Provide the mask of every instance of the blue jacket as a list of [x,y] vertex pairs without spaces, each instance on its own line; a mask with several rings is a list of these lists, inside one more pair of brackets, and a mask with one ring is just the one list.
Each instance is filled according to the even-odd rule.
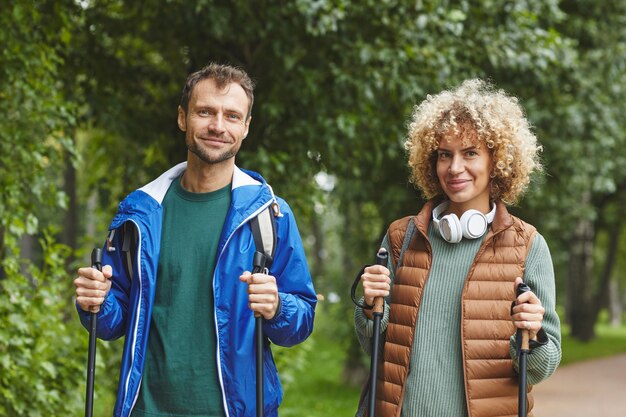
[[[274,196],[271,188],[259,174],[235,168],[232,184],[232,199],[220,239],[213,281],[215,300],[214,315],[216,324],[218,376],[222,391],[224,407],[228,417],[256,416],[255,391],[254,317],[248,306],[247,286],[238,280],[241,273],[252,270],[252,259],[255,247],[250,227],[245,224],[269,204],[278,203],[281,214],[275,218],[277,245],[270,273],[276,277],[280,300],[280,309],[272,320],[265,320],[263,329],[266,339],[264,359],[265,381],[265,416],[276,416],[282,397],[282,389],[268,342],[283,346],[292,346],[305,340],[312,332],[316,299],[301,240],[293,214],[286,202]],[[109,227],[110,231],[103,254],[103,265],[111,265],[113,269],[112,286],[98,314],[97,337],[110,340],[125,336],[117,399],[114,413],[116,417],[128,417],[138,397],[143,369],[156,283],[161,235],[162,211],[161,203],[172,181],[182,174],[187,164],[182,163],[167,171],[154,181],[130,194],[120,203],[118,212]],[[127,222],[131,222],[138,234],[137,244],[131,250],[133,255],[132,278],[128,276],[126,258],[122,252],[121,227]],[[89,315],[78,307],[81,322],[88,329]]]

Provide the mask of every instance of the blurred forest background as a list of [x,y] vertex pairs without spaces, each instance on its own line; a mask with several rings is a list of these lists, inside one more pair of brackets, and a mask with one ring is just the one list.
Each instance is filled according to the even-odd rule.
[[[626,234],[626,2],[619,0],[287,0],[141,0],[0,0],[0,416],[80,416],[83,410],[87,333],[79,324],[74,309],[72,281],[77,267],[87,265],[91,248],[101,245],[119,200],[186,156],[183,136],[176,126],[176,110],[186,75],[211,61],[243,66],[257,82],[251,129],[236,163],[261,173],[294,209],[307,251],[316,290],[321,296],[314,335],[300,347],[276,350],[287,398],[280,415],[315,415],[313,411],[298,411],[301,387],[319,395],[311,407],[324,408],[324,393],[347,398],[346,409],[354,408],[368,366],[353,334],[349,287],[360,266],[370,262],[387,225],[396,218],[416,213],[424,200],[409,182],[403,143],[411,109],[427,96],[471,77],[482,77],[519,98],[544,149],[545,173],[535,177],[530,190],[513,212],[538,227],[551,247],[557,279],[559,310],[571,341],[594,343],[598,322],[620,327],[626,298]],[[98,343],[97,402],[101,415],[110,415],[122,342]],[[333,371],[312,372],[330,363]]]

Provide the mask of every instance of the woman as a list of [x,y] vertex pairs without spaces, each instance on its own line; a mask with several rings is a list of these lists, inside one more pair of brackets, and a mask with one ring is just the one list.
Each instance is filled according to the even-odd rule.
[[[516,328],[529,330],[532,342],[528,360],[528,388],[552,375],[560,360],[560,324],[555,308],[555,282],[550,253],[544,238],[530,225],[508,213],[506,205],[515,204],[527,187],[533,170],[542,169],[538,160],[539,147],[517,100],[479,80],[468,80],[457,88],[428,98],[415,108],[406,144],[413,181],[429,199],[416,216],[397,220],[391,224],[382,244],[390,254],[388,267],[374,265],[365,269],[361,277],[365,305],[372,305],[375,297],[385,297],[385,311],[381,326],[385,341],[378,377],[375,415],[379,417],[426,416],[516,416],[518,396],[517,377]],[[370,311],[356,307],[355,325],[361,346],[368,352],[371,346],[372,324]],[[516,298],[515,289],[522,281],[532,289]],[[363,400],[357,415],[363,415],[367,402]],[[528,394],[529,411],[534,402]]]

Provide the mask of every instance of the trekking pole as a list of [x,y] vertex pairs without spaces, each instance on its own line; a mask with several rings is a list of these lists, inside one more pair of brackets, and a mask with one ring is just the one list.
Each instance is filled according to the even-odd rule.
[[[374,408],[376,393],[377,369],[379,352],[380,334],[380,325],[384,310],[384,297],[374,297],[373,306],[367,305],[363,302],[356,300],[356,290],[366,267],[371,265],[366,265],[356,276],[351,288],[351,297],[354,304],[363,309],[371,309],[373,317],[373,331],[370,368],[369,389],[369,398],[368,417],[374,417]],[[375,264],[385,266],[387,265],[388,258],[388,254],[385,248],[380,248],[376,256],[376,260]]]
[[[86,389],[85,417],[93,417],[93,411],[94,385],[95,375],[96,343],[97,315],[100,307],[96,307],[96,312],[93,311],[94,307],[91,307],[90,318],[89,340]],[[94,248],[91,254],[91,258],[92,268],[102,271],[102,251],[98,248]]]
[[[529,331],[526,329],[521,329],[517,328],[516,340],[518,352],[519,364],[518,400],[518,417],[527,417],[527,357],[529,350]],[[530,291],[530,288],[524,283],[522,283],[517,286],[516,297],[526,292]]]
[[[256,406],[257,410],[256,415],[258,417],[263,417],[264,413],[264,363],[263,346],[264,342],[263,331],[263,318],[261,314],[255,312],[255,342],[256,364]],[[267,258],[263,253],[256,251],[253,258],[253,267],[252,274],[259,273],[264,271]]]
[[[377,369],[379,352],[380,330],[380,326],[384,311],[384,297],[375,297],[374,300],[372,313],[373,317],[373,331],[372,348],[370,370],[370,389],[368,413],[369,417],[374,417],[376,393],[377,381]],[[388,255],[387,251],[383,248],[380,248],[376,256],[376,264],[385,266],[387,265]]]

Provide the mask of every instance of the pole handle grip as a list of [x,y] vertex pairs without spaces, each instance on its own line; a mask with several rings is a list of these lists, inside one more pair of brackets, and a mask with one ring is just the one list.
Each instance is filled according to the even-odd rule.
[[522,330],[521,334],[522,338],[521,343],[521,349],[525,351],[529,351],[529,331],[527,330]]
[[[376,255],[376,259],[375,264],[379,265],[386,266],[388,262],[388,251],[384,248],[380,248]],[[384,308],[384,297],[375,297],[374,300],[373,314],[383,314]]]
[[[256,250],[253,256],[253,265],[252,274],[263,272],[264,269],[267,261],[267,257],[264,253],[257,251]],[[261,314],[255,311],[254,316],[256,318],[262,318]]]
[[[529,351],[529,331],[525,329],[519,329],[518,333],[518,337],[521,337],[520,345],[520,349],[525,351]],[[516,293],[516,297],[526,292],[531,291],[529,286],[525,283],[521,283],[517,286]]]
[[[98,271],[102,271],[102,250],[96,246],[92,251],[91,256],[91,267],[98,270]],[[90,309],[92,316],[96,315],[100,310],[100,306],[91,306]]]
[[102,271],[102,251],[101,249],[96,247],[92,251],[91,256],[91,260],[92,268],[99,270],[97,271]]

